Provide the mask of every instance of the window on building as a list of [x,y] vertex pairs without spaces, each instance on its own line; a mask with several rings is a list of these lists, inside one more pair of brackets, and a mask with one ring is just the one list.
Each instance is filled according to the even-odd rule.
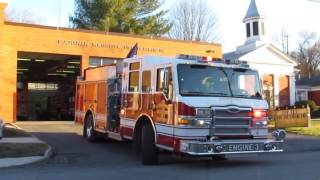
[[89,60],[89,67],[96,67],[104,65],[108,65],[115,64],[117,60],[115,59],[110,58],[94,57],[90,57]]
[[303,101],[308,100],[308,95],[307,91],[303,90],[298,90],[297,93],[297,101]]
[[58,90],[58,84],[52,83],[28,83],[28,90]]
[[250,37],[251,32],[250,31],[250,23],[247,23],[246,26],[246,31],[247,37]]
[[151,71],[144,71],[142,74],[142,92],[149,92],[151,89]]
[[253,22],[253,35],[255,36],[259,35],[259,33],[258,22]]

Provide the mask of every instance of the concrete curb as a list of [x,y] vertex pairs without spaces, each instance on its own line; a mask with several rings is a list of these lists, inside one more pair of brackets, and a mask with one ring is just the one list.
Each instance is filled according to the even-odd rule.
[[11,138],[13,137],[8,138],[4,138],[0,140],[0,144],[5,143],[17,143],[15,144],[22,143],[41,143],[45,144],[46,143],[33,136],[32,137],[28,137],[16,138]]
[[28,157],[10,158],[4,158],[0,159],[0,168],[7,168],[12,167],[25,165],[34,163],[42,161],[47,159],[51,157],[53,153],[52,148],[52,147],[47,144],[48,145],[48,149],[46,151],[43,156],[34,156]]
[[22,128],[13,123],[7,123],[7,125],[9,125],[21,130],[22,130]]
[[[0,168],[6,168],[10,167],[19,166],[30,164],[42,161],[47,159],[51,157],[53,153],[52,148],[50,145],[36,137],[37,136],[32,135],[31,138],[34,138],[37,143],[42,143],[47,145],[48,147],[43,156],[35,156],[27,157],[9,158],[0,158]],[[15,126],[16,128],[21,129],[23,129],[18,126]],[[30,142],[28,143],[33,143],[34,142]],[[13,143],[15,142],[10,142]],[[20,143],[22,142],[17,142]],[[25,142],[27,143],[29,142]],[[1,146],[1,142],[0,144]]]

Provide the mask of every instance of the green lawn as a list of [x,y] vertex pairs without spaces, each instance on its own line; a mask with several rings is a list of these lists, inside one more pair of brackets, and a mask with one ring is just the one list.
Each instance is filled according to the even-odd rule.
[[16,128],[10,127],[5,127],[3,130],[3,137],[29,137],[32,136],[28,133],[22,130]]
[[312,121],[311,123],[311,127],[299,128],[286,128],[287,132],[290,132],[298,134],[305,135],[320,136],[320,121]]
[[[0,143],[0,158],[5,158],[22,157],[39,156],[43,156],[46,151],[47,151],[48,147],[46,144],[42,143]],[[4,127],[3,136],[5,138],[13,138],[26,137],[30,137],[32,136],[28,133],[20,129],[19,129],[9,126]]]
[[41,143],[20,143],[16,144],[12,143],[0,143],[0,158],[4,158],[21,157],[39,156],[43,156],[46,151],[48,148],[49,147],[45,144]]

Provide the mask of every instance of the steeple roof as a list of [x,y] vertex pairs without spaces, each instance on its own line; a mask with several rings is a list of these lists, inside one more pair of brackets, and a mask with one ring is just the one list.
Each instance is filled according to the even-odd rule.
[[251,0],[250,4],[245,17],[244,19],[250,18],[253,17],[260,17],[261,15],[261,11],[260,13],[257,7],[256,1],[255,0]]

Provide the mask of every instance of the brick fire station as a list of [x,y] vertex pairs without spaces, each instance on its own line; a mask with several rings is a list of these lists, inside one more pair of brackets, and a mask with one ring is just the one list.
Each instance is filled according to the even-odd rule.
[[26,120],[39,120],[72,119],[74,112],[74,104],[75,82],[77,77],[82,73],[85,68],[114,63],[126,57],[131,48],[137,43],[139,47],[138,55],[145,55],[150,54],[155,55],[176,57],[179,54],[186,54],[202,56],[210,56],[214,58],[222,58],[221,45],[215,44],[173,40],[124,34],[96,31],[80,30],[7,22],[5,20],[4,13],[7,3],[0,3],[0,94],[0,117],[7,122],[12,122]]
[[213,58],[229,60],[237,59],[247,61],[249,65],[258,70],[261,77],[266,98],[271,106],[285,106],[295,104],[295,85],[294,72],[295,62],[271,44],[265,43],[265,18],[261,14],[254,0],[252,0],[244,20],[247,40],[244,45],[239,46],[236,51],[222,55],[222,49],[220,44],[173,40],[167,39],[97,31],[81,30],[34,25],[9,22],[5,21],[4,12],[7,4],[0,1],[0,118],[7,122],[13,122],[27,120],[73,120],[74,106],[75,84],[77,77],[82,74],[84,69],[107,64],[112,64],[126,57],[131,48],[137,43],[139,47],[138,55],[154,55],[174,57],[180,54],[185,54],[201,56],[209,56]]

